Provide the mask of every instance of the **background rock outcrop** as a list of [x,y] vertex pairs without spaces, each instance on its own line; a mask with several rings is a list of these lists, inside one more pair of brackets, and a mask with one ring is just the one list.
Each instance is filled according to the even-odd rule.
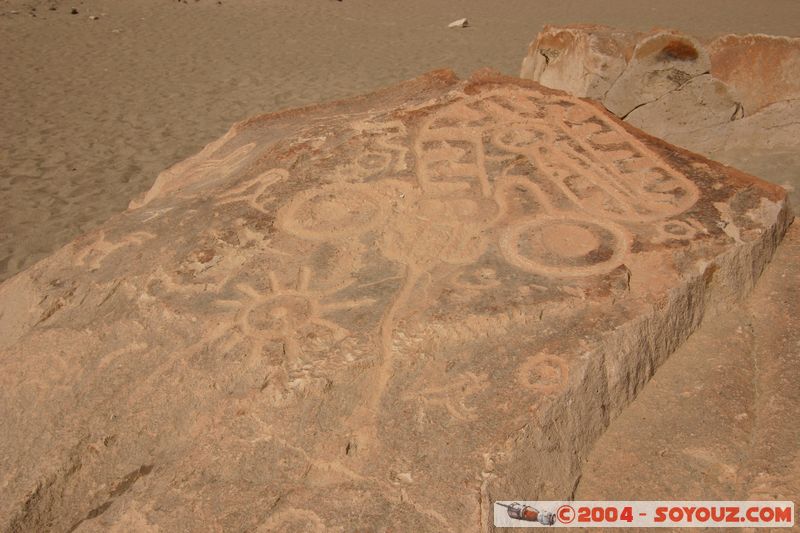
[[636,42],[642,33],[592,25],[575,25],[566,27],[546,26],[530,45],[528,55],[524,57],[520,77],[527,79],[532,79],[548,87],[563,90],[577,96],[601,100],[625,70],[633,54]]
[[731,87],[742,104],[747,115],[751,115],[772,104],[783,101],[800,99],[800,78],[797,74],[800,70],[800,39],[780,36],[756,34],[757,35],[725,35],[712,40],[707,46],[711,61],[710,75]]
[[532,43],[522,66],[521,76],[577,96],[595,99],[627,122],[668,141],[727,164],[784,185],[792,191],[800,190],[800,154],[800,84],[797,73],[800,68],[800,38],[763,35],[725,35],[705,41],[671,30],[655,30],[646,34],[601,26],[579,25],[565,27],[547,26]]
[[464,82],[445,70],[360,98],[243,121],[199,154],[160,174],[152,189],[125,212],[0,286],[0,416],[6,428],[0,439],[0,530],[62,529],[78,531],[181,529],[309,530],[390,527],[412,531],[473,530],[490,525],[492,499],[561,498],[574,493],[583,457],[608,423],[636,394],[665,358],[721,303],[735,301],[750,289],[789,225],[784,190],[638,132],[589,102],[525,81],[483,72]]
[[683,86],[695,78],[709,71],[710,61],[707,53],[698,41],[691,37],[673,32],[663,31],[644,36],[637,42],[632,55],[624,70],[611,85],[602,100],[606,108],[621,117],[627,116],[631,111],[656,101],[665,95]]

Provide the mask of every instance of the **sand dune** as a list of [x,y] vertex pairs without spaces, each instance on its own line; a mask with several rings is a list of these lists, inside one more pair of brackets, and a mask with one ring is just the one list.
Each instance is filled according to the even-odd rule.
[[[362,93],[445,65],[464,75],[481,66],[492,66],[507,74],[516,74],[528,44],[544,23],[596,22],[637,29],[666,26],[705,36],[723,32],[758,32],[797,35],[800,4],[793,0],[773,1],[768,6],[743,0],[692,1],[680,0],[656,4],[634,0],[594,1],[507,0],[501,4],[484,0],[445,1],[327,0],[190,0],[186,3],[165,0],[87,1],[80,2],[0,0],[0,69],[0,281],[22,269],[125,208],[131,198],[149,188],[159,171],[195,152],[246,116]],[[450,30],[446,24],[462,16],[470,18],[470,28]]]

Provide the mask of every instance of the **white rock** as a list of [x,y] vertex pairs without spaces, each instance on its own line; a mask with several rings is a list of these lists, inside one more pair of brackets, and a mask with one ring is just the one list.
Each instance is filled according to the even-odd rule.
[[449,28],[453,28],[466,27],[469,25],[468,20],[467,18],[462,18],[451,22],[448,26]]

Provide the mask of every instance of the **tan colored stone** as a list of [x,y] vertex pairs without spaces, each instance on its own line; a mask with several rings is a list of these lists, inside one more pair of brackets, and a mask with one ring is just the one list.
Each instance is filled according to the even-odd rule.
[[775,500],[798,501],[800,497],[800,427],[795,422],[800,412],[800,359],[797,355],[800,344],[800,319],[794,310],[800,307],[800,228],[792,227],[749,298],[733,310],[727,310],[706,323],[666,362],[636,400],[614,421],[592,450],[575,498],[657,500],[664,499]]
[[785,100],[800,99],[800,38],[794,38],[756,34],[758,35],[726,35],[713,40],[708,46],[712,75],[732,87],[737,97],[744,106],[745,114],[752,114],[769,105]]
[[639,41],[625,70],[607,92],[603,101],[604,106],[618,116],[623,117],[639,106],[656,100],[665,94],[683,85],[693,78],[709,71],[710,64],[707,52],[698,40],[693,37],[673,31],[657,31],[646,36]]
[[788,220],[783,190],[640,133],[593,104],[528,82],[485,72],[459,83],[450,72],[440,72],[361,98],[248,120],[196,156],[160,175],[152,190],[124,213],[0,286],[0,416],[5,428],[0,437],[0,530],[254,530],[393,529],[405,531],[472,530],[490,526],[492,499],[567,497],[580,477],[582,457],[614,416],[629,402],[667,356],[721,303],[735,301],[753,285],[783,234]]
[[536,81],[547,87],[563,90],[573,95],[601,100],[611,86],[625,69],[640,35],[639,33],[614,29],[606,26],[588,25],[553,26],[547,25],[530,45],[528,54],[523,61],[520,77]]
[[741,117],[741,105],[735,99],[726,85],[706,74],[695,77],[680,87],[667,93],[655,101],[636,108],[625,118],[627,122],[669,142],[680,144],[675,139],[685,134],[701,129],[728,123]]
[[790,100],[776,103],[741,119],[699,129],[683,131],[672,131],[663,134],[669,141],[715,160],[782,185],[789,190],[793,205],[800,205],[800,133],[800,100]]

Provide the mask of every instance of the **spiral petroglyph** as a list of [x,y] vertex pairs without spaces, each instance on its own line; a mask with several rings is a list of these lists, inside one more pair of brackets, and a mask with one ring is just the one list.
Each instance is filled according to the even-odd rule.
[[547,395],[552,395],[566,388],[569,377],[569,366],[562,356],[543,353],[529,357],[519,368],[517,374],[517,381],[523,388]]

